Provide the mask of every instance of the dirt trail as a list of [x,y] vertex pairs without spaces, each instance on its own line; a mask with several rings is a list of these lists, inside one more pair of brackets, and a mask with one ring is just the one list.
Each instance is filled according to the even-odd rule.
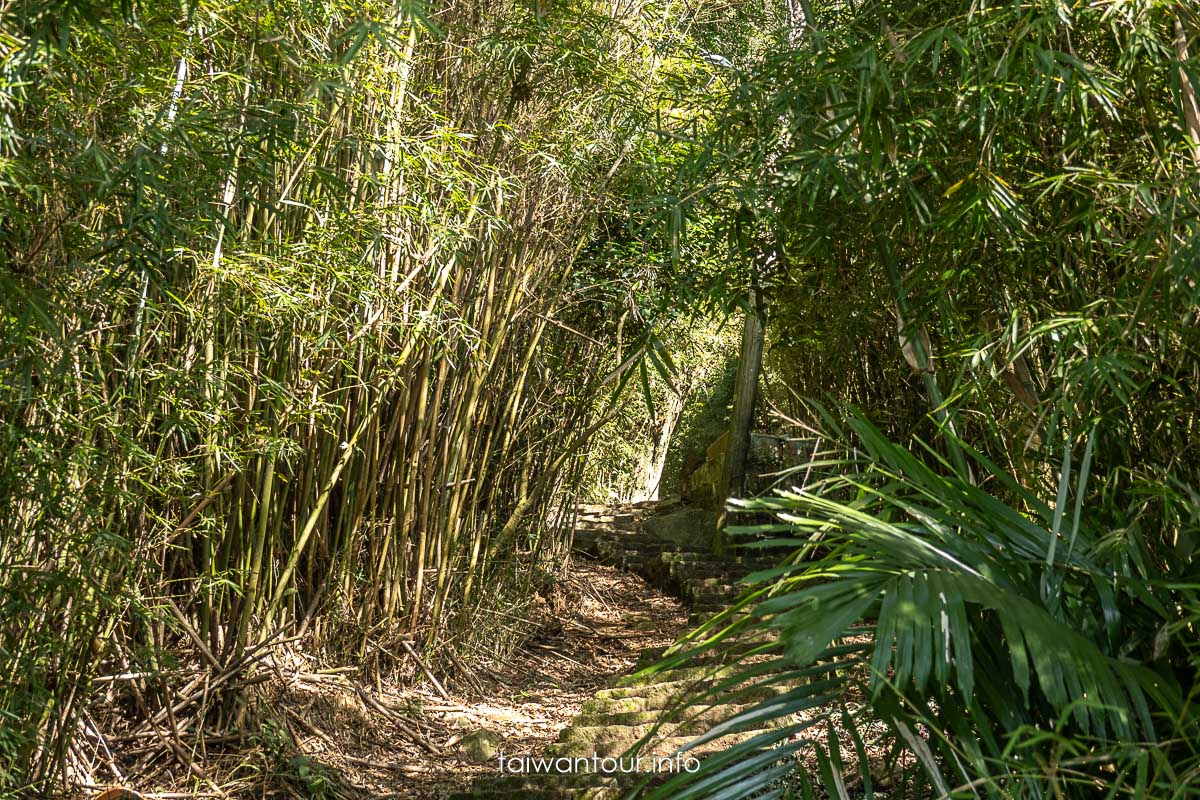
[[[272,663],[278,679],[265,686],[261,701],[274,710],[278,734],[265,730],[256,748],[208,753],[209,779],[205,787],[169,769],[139,787],[146,798],[207,797],[433,800],[480,798],[611,798],[624,788],[593,769],[582,774],[529,774],[532,758],[616,759],[646,736],[642,755],[666,757],[731,711],[727,708],[691,710],[683,721],[671,710],[681,698],[713,683],[723,665],[711,658],[633,682],[628,677],[659,660],[665,650],[696,624],[727,607],[739,590],[738,577],[767,564],[711,555],[701,535],[677,541],[647,531],[646,521],[664,510],[652,504],[638,508],[583,507],[574,535],[574,552],[566,573],[538,603],[535,630],[505,664],[474,670],[472,678],[448,687],[391,688],[385,685],[365,686],[342,668],[321,670],[301,654]],[[682,511],[683,529],[695,528],[685,510],[674,505],[665,510]],[[729,744],[728,736],[707,749]]]
[[[495,760],[491,776],[474,782],[468,791],[453,795],[452,800],[515,798],[554,800],[561,798],[611,798],[620,796],[628,785],[649,773],[664,775],[685,765],[684,761],[760,734],[761,730],[743,730],[681,755],[678,750],[735,710],[727,706],[677,711],[681,699],[713,685],[727,672],[718,658],[706,658],[682,668],[668,669],[644,678],[627,678],[630,671],[614,672],[612,680],[583,703],[580,714],[559,732],[558,741],[539,751],[501,749],[506,761]],[[576,530],[574,546],[578,554],[609,563],[638,576],[655,588],[679,598],[689,609],[689,628],[716,613],[726,609],[742,588],[737,579],[770,562],[713,556],[702,544],[704,536],[674,541],[649,531],[643,522],[658,509],[651,508],[585,508]],[[637,660],[640,667],[657,662],[665,649],[662,644],[646,645]],[[639,760],[624,754],[640,742]],[[641,775],[610,777],[627,769]],[[744,697],[741,702],[759,701],[764,697]]]
[[[328,687],[314,687],[313,699],[308,707],[301,692],[294,699],[312,727],[307,731],[296,725],[301,746],[323,765],[336,769],[344,780],[370,797],[390,797],[399,800],[441,800],[498,776],[498,759],[479,761],[471,757],[467,744],[483,730],[498,737],[498,754],[533,755],[545,752],[579,716],[585,704],[618,677],[630,673],[646,651],[661,651],[686,629],[688,614],[682,602],[625,570],[585,556],[576,556],[546,604],[546,618],[553,621],[539,629],[503,667],[481,677],[480,687],[470,692],[450,690],[448,700],[429,687],[380,696],[389,707],[407,709],[405,716],[420,723],[390,734],[377,715],[356,714],[347,720],[347,709],[332,708]],[[346,707],[359,705],[355,697],[346,697]]]

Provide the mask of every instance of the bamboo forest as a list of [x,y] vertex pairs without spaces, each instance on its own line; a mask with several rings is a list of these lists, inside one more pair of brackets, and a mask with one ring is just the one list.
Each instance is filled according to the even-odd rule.
[[392,800],[1123,800],[1200,798],[1200,9],[1193,0],[0,0],[0,798]]

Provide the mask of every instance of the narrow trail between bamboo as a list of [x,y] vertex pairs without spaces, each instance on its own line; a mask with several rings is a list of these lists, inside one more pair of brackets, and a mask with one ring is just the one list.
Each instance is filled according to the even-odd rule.
[[[285,649],[276,655],[255,703],[269,710],[275,735],[265,728],[248,749],[235,743],[224,753],[218,740],[205,742],[206,790],[178,770],[138,771],[140,796],[152,800],[186,797],[270,797],[333,800],[467,800],[471,798],[613,798],[625,793],[633,781],[665,770],[637,768],[634,775],[605,773],[600,764],[616,764],[636,744],[646,759],[666,758],[737,708],[716,704],[684,709],[682,701],[713,685],[738,650],[639,678],[638,671],[660,661],[665,652],[698,624],[728,607],[739,592],[739,578],[772,562],[710,553],[705,513],[672,502],[619,507],[581,506],[573,534],[572,555],[559,578],[541,587],[525,610],[495,608],[492,613],[512,618],[497,630],[521,631],[522,641],[503,663],[474,661],[450,684],[437,680],[414,650],[409,652],[428,678],[418,685],[364,683],[357,667],[322,668],[302,652]],[[703,756],[758,731],[742,731],[687,754]],[[673,535],[649,530],[665,520],[675,520]],[[90,786],[78,798],[90,798],[104,786]],[[551,760],[558,766],[537,767],[534,759]],[[562,769],[568,761],[588,767]]]
[[[453,794],[451,800],[530,798],[542,800],[617,798],[644,779],[657,780],[696,764],[706,755],[763,732],[742,729],[694,749],[680,750],[738,709],[720,703],[687,707],[686,701],[718,683],[728,672],[721,660],[728,655],[693,660],[685,666],[661,670],[649,675],[634,675],[635,669],[617,671],[583,703],[578,715],[558,733],[557,740],[542,748],[520,750],[502,741],[491,765],[491,774],[474,781],[467,791]],[[680,635],[728,607],[741,589],[737,580],[771,561],[710,553],[706,526],[688,521],[705,519],[703,511],[690,517],[687,508],[647,504],[623,508],[583,507],[574,534],[575,560],[591,559],[610,564],[645,581],[648,592],[666,592],[689,610],[685,625],[661,630],[666,641],[651,645],[628,639],[643,647],[633,667],[646,667],[657,662]],[[665,529],[651,531],[645,522],[669,509],[684,523],[668,536]],[[640,619],[635,613],[624,618],[625,636],[634,636]],[[743,696],[742,702],[766,699]]]
[[573,555],[562,578],[536,598],[537,626],[504,666],[480,672],[448,689],[440,684],[395,691],[350,689],[338,677],[301,673],[273,703],[284,712],[292,735],[311,769],[335,770],[347,796],[391,797],[400,800],[439,800],[473,798],[613,797],[630,783],[591,770],[532,774],[534,759],[616,759],[643,738],[652,739],[642,750],[648,757],[667,756],[728,710],[700,710],[681,721],[667,719],[682,697],[713,680],[712,664],[676,669],[630,684],[629,676],[657,661],[668,647],[699,622],[726,607],[737,592],[736,579],[761,563],[709,554],[706,547],[664,539],[643,529],[645,520],[683,506],[655,503],[620,507],[584,506],[574,532]]
[[[662,590],[663,581],[648,581],[630,560],[637,554],[612,547],[613,536],[639,538],[636,522],[654,506],[638,509],[584,509],[576,532],[575,551],[562,578],[535,597],[536,624],[528,638],[503,666],[477,671],[470,680],[447,687],[430,685],[391,692],[385,686],[365,697],[332,676],[301,675],[274,704],[286,712],[294,739],[310,762],[336,771],[349,794],[410,800],[441,800],[468,791],[515,797],[531,795],[532,787],[505,786],[498,757],[538,757],[563,746],[562,738],[581,748],[577,737],[588,732],[586,709],[618,681],[655,657],[688,629],[689,609],[678,593]],[[676,548],[662,544],[651,555],[657,557]],[[605,753],[618,746],[614,739],[599,745]]]

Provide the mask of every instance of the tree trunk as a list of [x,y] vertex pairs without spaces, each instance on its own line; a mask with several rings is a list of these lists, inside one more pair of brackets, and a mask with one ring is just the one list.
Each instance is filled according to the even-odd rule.
[[[751,311],[745,316],[730,428],[729,446],[723,463],[719,495],[723,509],[729,498],[743,493],[746,468],[749,452],[758,381],[761,370],[765,331],[756,290],[752,290],[750,300]],[[723,531],[727,514],[722,510],[714,543],[715,549],[719,552],[726,544]]]
[[682,412],[689,390],[684,386],[680,386],[677,391],[672,392],[660,427],[646,466],[643,487],[637,500],[658,500],[662,477],[672,436]]

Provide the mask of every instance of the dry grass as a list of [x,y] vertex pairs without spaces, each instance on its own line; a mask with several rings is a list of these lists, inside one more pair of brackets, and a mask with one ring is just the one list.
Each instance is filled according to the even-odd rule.
[[[249,679],[264,681],[251,690],[247,717],[258,720],[258,734],[189,741],[184,733],[179,739],[195,766],[185,770],[158,738],[144,738],[123,746],[136,717],[115,702],[96,711],[114,766],[128,784],[152,799],[187,796],[351,798],[355,797],[440,798],[496,771],[493,763],[473,763],[458,745],[464,735],[484,728],[502,737],[502,750],[513,755],[540,753],[579,712],[584,700],[633,668],[642,650],[668,645],[684,630],[687,614],[679,602],[649,587],[642,579],[589,561],[572,560],[561,579],[536,597],[530,611],[510,624],[530,633],[507,660],[466,663],[455,681],[441,675],[445,696],[429,680],[363,683],[357,668],[318,663],[295,642],[275,649]],[[77,786],[74,797],[90,797],[98,785]],[[104,748],[97,747],[93,756],[104,761]],[[112,774],[101,763],[95,774]]]

